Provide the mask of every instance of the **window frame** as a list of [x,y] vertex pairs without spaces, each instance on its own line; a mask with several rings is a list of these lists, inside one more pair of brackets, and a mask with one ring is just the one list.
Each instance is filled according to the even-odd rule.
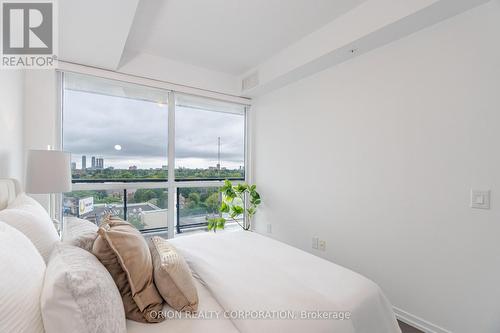
[[[205,187],[220,187],[224,184],[224,180],[191,180],[175,180],[175,139],[176,91],[165,88],[163,81],[147,80],[147,84],[140,83],[141,79],[121,73],[117,79],[111,75],[96,75],[94,68],[93,73],[59,70],[57,72],[57,85],[58,116],[56,120],[57,136],[57,145],[60,149],[64,149],[63,135],[64,99],[64,73],[77,73],[115,81],[118,85],[121,81],[126,84],[135,84],[162,90],[168,95],[168,140],[167,144],[168,176],[166,180],[154,181],[147,180],[115,181],[81,180],[72,180],[72,191],[89,190],[153,189],[164,188],[168,190],[167,224],[165,228],[158,228],[141,231],[144,233],[163,232],[167,231],[168,238],[175,238],[179,208],[176,200],[178,188]],[[180,91],[182,93],[242,105],[244,109],[244,164],[245,172],[244,179],[232,179],[235,183],[250,182],[252,174],[252,167],[250,149],[251,140],[250,115],[250,100],[227,95],[228,98],[215,98],[201,94],[194,94],[190,92]],[[62,193],[58,199],[58,211],[62,213]],[[106,70],[99,74],[109,74]]]

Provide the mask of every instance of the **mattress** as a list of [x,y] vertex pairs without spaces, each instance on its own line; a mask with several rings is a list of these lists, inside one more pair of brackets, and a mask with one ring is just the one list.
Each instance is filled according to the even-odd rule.
[[170,240],[187,261],[196,276],[207,288],[231,319],[240,332],[249,333],[283,332],[292,333],[334,332],[339,333],[401,333],[390,303],[380,288],[371,280],[346,268],[280,242],[252,232],[240,232],[206,233],[177,238]]
[[186,318],[186,313],[180,313],[175,311],[167,305],[163,310],[166,318],[162,323],[149,324],[141,323],[130,320],[127,320],[127,332],[130,333],[209,333],[234,333],[238,332],[230,319],[224,317],[222,308],[217,301],[203,284],[197,279],[195,279],[195,284],[198,292],[199,300],[198,317]]

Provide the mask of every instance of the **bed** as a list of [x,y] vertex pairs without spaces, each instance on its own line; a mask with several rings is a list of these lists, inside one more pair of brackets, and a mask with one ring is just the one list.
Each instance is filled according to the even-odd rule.
[[[350,270],[270,238],[249,231],[229,231],[215,233],[203,233],[175,238],[170,241],[184,257],[192,270],[199,296],[199,307],[197,316],[176,313],[167,306],[163,310],[175,316],[157,324],[143,324],[127,320],[126,326],[129,333],[225,332],[292,332],[387,333],[401,332],[390,304],[379,287],[372,281]],[[20,193],[20,185],[12,180],[0,180],[0,211]]]
[[332,332],[381,333],[400,332],[391,305],[378,286],[368,279],[345,268],[280,242],[252,232],[237,231],[221,233],[206,233],[177,238],[171,241],[185,258],[196,276],[215,297],[224,310],[229,312],[234,325],[242,332]]
[[[127,320],[127,333],[195,333],[199,332],[230,333],[235,333],[239,332],[230,319],[221,317],[218,319],[208,319],[186,318],[186,314],[180,313],[175,313],[167,304],[163,310],[166,313],[171,313],[173,316],[160,323],[154,324],[147,324],[136,322],[131,320]],[[218,314],[223,313],[223,309],[218,302],[200,280],[195,278],[195,284],[198,292],[199,300],[199,304],[198,311],[209,314]]]

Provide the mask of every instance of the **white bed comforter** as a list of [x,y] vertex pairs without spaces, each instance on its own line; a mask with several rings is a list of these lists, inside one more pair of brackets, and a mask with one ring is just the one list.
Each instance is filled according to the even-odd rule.
[[[327,332],[350,333],[389,333],[400,332],[391,305],[376,284],[364,277],[345,268],[282,243],[254,233],[242,232],[209,233],[177,238],[171,241],[185,258],[195,274],[211,292],[241,332],[256,333],[277,332],[300,333]],[[323,319],[301,319],[304,314],[311,317],[322,315]],[[332,318],[346,316],[350,313],[350,318],[342,320]],[[324,319],[325,315],[331,319]]]

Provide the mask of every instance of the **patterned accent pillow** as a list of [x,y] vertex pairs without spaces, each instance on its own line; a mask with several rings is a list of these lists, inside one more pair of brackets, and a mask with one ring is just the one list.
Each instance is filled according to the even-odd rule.
[[63,241],[64,243],[76,246],[86,250],[92,252],[93,243],[97,237],[98,226],[91,222],[87,220],[74,217],[66,217],[64,221],[63,236]]
[[109,217],[101,225],[98,231],[99,235],[93,245],[92,253],[97,257],[110,273],[120,292],[125,310],[125,314],[128,319],[141,322],[157,322],[164,321],[163,317],[153,314],[162,310],[163,301],[153,281],[153,268],[151,256],[148,245],[142,234],[130,224],[116,217]]
[[198,296],[196,287],[194,283],[191,271],[185,260],[168,241],[158,236],[151,237],[151,245],[150,247],[153,261],[154,273],[154,282],[164,300],[175,310],[193,312],[197,310],[198,304]]
[[47,267],[41,301],[42,315],[46,333],[70,332],[75,333],[96,333],[100,332],[117,333],[126,333],[126,319],[120,294],[110,274],[94,255],[89,252],[77,247],[65,244],[57,244],[54,249]]

